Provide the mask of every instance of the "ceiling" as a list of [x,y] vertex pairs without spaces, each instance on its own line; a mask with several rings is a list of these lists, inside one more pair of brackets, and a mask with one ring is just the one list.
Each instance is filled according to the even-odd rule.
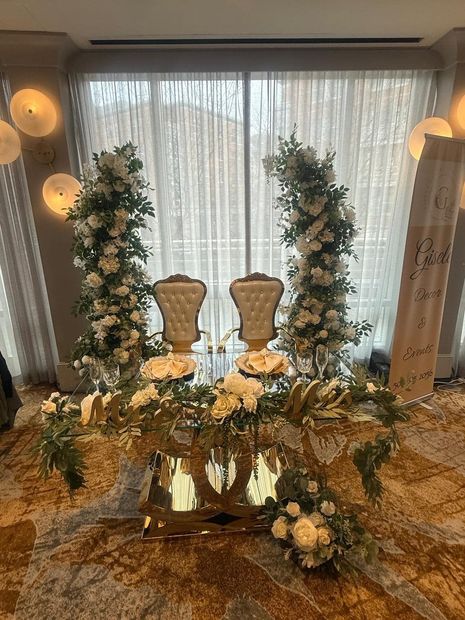
[[0,30],[16,30],[62,32],[68,33],[80,48],[90,48],[89,39],[117,38],[248,37],[272,36],[341,37],[424,37],[421,46],[429,46],[452,28],[465,26],[465,0],[213,0],[0,0]]

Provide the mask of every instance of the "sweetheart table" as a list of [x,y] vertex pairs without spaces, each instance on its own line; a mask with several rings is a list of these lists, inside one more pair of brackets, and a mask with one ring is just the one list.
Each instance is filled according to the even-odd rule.
[[[258,530],[268,527],[263,521],[258,519],[267,497],[276,497],[275,484],[282,472],[289,464],[285,446],[263,433],[260,449],[256,455],[246,443],[242,451],[228,460],[229,484],[225,484],[222,473],[225,455],[223,447],[218,447],[207,453],[199,446],[196,436],[199,426],[195,421],[187,420],[178,425],[173,437],[164,447],[151,455],[144,478],[139,499],[139,511],[146,516],[142,536],[143,540],[192,535]],[[243,349],[225,353],[196,353],[192,355],[196,362],[195,382],[212,384],[236,368],[235,361]]]

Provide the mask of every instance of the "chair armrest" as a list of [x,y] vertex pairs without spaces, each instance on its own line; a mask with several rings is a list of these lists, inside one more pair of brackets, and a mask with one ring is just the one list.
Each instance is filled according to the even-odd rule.
[[225,334],[219,343],[217,351],[219,353],[224,353],[225,351],[225,346],[227,342],[233,333],[239,331],[239,328],[230,328]]
[[214,353],[213,352],[213,345],[212,341],[211,334],[208,330],[200,330],[200,333],[204,334],[206,336],[207,342],[207,348],[208,354]]

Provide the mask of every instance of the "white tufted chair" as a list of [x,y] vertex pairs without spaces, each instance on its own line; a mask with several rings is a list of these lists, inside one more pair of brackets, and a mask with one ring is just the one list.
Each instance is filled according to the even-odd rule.
[[158,281],[154,285],[154,296],[163,318],[163,331],[161,332],[163,340],[171,344],[173,352],[192,352],[192,344],[200,340],[202,332],[207,336],[209,353],[212,349],[211,338],[209,332],[199,329],[198,321],[199,313],[207,292],[207,287],[201,280],[193,279],[186,275],[177,274]]
[[261,273],[254,273],[245,277],[234,280],[230,286],[230,293],[238,310],[240,318],[240,328],[229,330],[219,344],[218,352],[224,352],[226,342],[234,331],[238,331],[238,338],[246,343],[249,350],[260,350],[266,347],[269,342],[278,336],[275,324],[275,316],[279,303],[284,291],[284,284],[279,278],[271,277]]

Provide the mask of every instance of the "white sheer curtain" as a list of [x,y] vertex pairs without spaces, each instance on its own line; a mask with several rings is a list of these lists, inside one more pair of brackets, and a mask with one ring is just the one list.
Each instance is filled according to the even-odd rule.
[[[278,214],[272,209],[274,187],[265,180],[260,160],[275,149],[278,135],[287,136],[297,122],[299,138],[321,151],[335,147],[338,181],[351,188],[350,199],[356,207],[361,232],[357,240],[358,263],[350,267],[360,293],[351,300],[353,318],[367,319],[377,327],[356,354],[368,360],[373,344],[388,349],[396,307],[401,263],[415,167],[405,148],[412,127],[432,111],[433,72],[411,71],[215,74],[79,74],[71,77],[82,163],[90,160],[91,153],[130,140],[139,145],[148,178],[154,185],[152,196],[158,215],[147,241],[153,246],[154,256],[150,263],[151,276],[157,278],[179,271],[204,279],[209,288],[202,324],[211,328],[216,339],[235,321],[227,286],[233,278],[246,274],[245,254],[244,147],[250,142],[250,268],[283,277],[284,252],[279,244]],[[244,104],[250,112],[250,129],[243,119]],[[251,89],[243,88],[247,80]]]
[[[57,356],[40,256],[23,163],[21,158],[11,164],[0,166],[0,211],[1,215],[0,236],[0,347],[11,368],[12,375],[20,374],[22,381],[36,383],[43,381],[54,381]],[[0,73],[0,118],[8,120],[8,102],[10,98],[9,88],[6,79]]]
[[260,171],[261,159],[276,148],[278,135],[289,136],[296,122],[299,140],[314,147],[323,155],[327,149],[336,149],[335,167],[338,183],[350,187],[349,200],[355,205],[360,232],[355,244],[359,261],[350,265],[351,273],[359,292],[350,299],[352,319],[366,319],[376,327],[356,351],[356,357],[368,362],[373,346],[388,350],[395,317],[405,237],[416,164],[408,153],[407,142],[410,131],[421,119],[431,114],[435,90],[432,72],[402,71],[326,72],[311,72],[252,74],[251,83],[252,204],[255,211],[252,248],[253,268],[277,274],[285,256],[279,244],[278,214],[271,211],[274,187],[266,183]]
[[[154,280],[179,272],[204,280],[208,288],[208,294],[200,316],[201,326],[211,330],[216,341],[234,322],[234,312],[228,289],[231,280],[245,274],[245,220],[243,184],[244,171],[242,78],[240,74],[118,74],[114,75],[78,75],[72,81],[78,122],[79,148],[82,162],[90,161],[92,153],[131,141],[138,146],[145,166],[145,175],[152,185],[151,198],[156,208],[157,218],[151,224],[152,231],[144,238],[153,250],[149,270]],[[154,308],[154,327],[160,327],[160,316]]]

